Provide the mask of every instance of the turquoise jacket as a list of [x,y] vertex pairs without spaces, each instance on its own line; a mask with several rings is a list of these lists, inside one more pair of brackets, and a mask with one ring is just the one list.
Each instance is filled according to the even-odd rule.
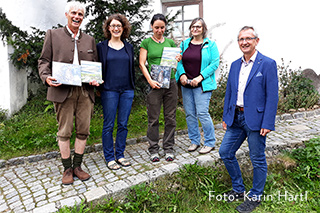
[[[215,72],[219,66],[220,58],[217,46],[215,42],[210,40],[207,38],[205,38],[202,45],[201,56],[201,69],[200,73],[204,79],[201,83],[202,85],[202,91],[205,92],[214,90],[217,88],[217,84],[215,78]],[[175,77],[177,82],[179,82],[180,76],[185,73],[185,72],[182,61],[181,59],[177,67],[177,71]],[[182,51],[182,55],[189,46],[189,44],[191,40],[191,38],[189,38],[184,41],[181,42],[180,47]]]

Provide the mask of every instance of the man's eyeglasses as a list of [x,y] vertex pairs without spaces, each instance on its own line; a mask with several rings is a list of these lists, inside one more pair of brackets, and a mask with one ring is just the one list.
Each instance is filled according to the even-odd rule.
[[120,25],[110,25],[111,28],[115,29],[116,28],[121,29],[123,27]]
[[257,39],[257,37],[249,37],[245,38],[242,38],[238,39],[238,42],[243,42],[247,41],[248,42],[252,40]]
[[198,30],[202,28],[202,26],[199,26],[195,25],[190,28],[192,29],[198,29]]

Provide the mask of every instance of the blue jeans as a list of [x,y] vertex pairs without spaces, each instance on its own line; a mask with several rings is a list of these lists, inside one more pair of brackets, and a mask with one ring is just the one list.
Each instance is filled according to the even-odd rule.
[[216,141],[214,127],[211,117],[209,113],[209,105],[212,93],[213,92],[202,92],[201,87],[193,88],[186,88],[182,86],[181,88],[182,92],[183,100],[183,104],[185,111],[188,130],[188,134],[192,144],[200,145],[201,134],[200,136],[198,119],[200,120],[204,134],[204,145],[210,147],[214,147]]
[[240,169],[238,162],[235,156],[236,152],[240,147],[246,138],[248,142],[249,148],[250,157],[253,167],[253,184],[252,189],[250,189],[249,197],[262,196],[265,184],[267,175],[267,166],[265,154],[266,136],[261,136],[259,131],[254,131],[250,130],[246,124],[244,114],[243,112],[236,112],[234,122],[232,126],[228,126],[224,137],[220,147],[219,152],[220,156],[224,163],[228,171],[232,181],[232,186],[234,191],[240,193],[245,191],[245,187],[243,181]]
[[[124,152],[126,144],[126,139],[128,130],[127,128],[127,124],[131,110],[134,94],[134,90],[125,90],[120,92],[116,91],[101,91],[101,98],[103,109],[104,119],[102,135],[103,152],[104,152],[105,159],[107,162],[124,157]],[[117,116],[117,132],[115,144],[114,148],[113,131],[116,114]]]

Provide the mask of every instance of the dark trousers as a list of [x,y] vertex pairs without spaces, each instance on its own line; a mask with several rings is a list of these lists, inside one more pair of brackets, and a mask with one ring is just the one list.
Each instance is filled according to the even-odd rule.
[[163,105],[163,111],[165,123],[165,130],[163,140],[163,148],[165,153],[173,153],[174,140],[174,136],[176,125],[176,112],[178,89],[175,79],[171,79],[170,84],[170,89],[152,89],[147,96],[147,104],[148,122],[148,126],[147,135],[149,143],[149,149],[150,154],[154,154],[159,152],[159,119],[161,108],[162,103]]

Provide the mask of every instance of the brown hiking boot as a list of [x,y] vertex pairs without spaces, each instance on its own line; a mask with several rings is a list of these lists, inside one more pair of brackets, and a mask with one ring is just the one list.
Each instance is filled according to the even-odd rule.
[[89,179],[91,176],[87,173],[80,168],[82,167],[76,167],[73,172],[74,176],[78,177],[81,181],[85,181]]
[[71,168],[69,168],[65,171],[64,171],[62,179],[62,184],[66,185],[73,184],[74,180],[73,179],[73,169]]

